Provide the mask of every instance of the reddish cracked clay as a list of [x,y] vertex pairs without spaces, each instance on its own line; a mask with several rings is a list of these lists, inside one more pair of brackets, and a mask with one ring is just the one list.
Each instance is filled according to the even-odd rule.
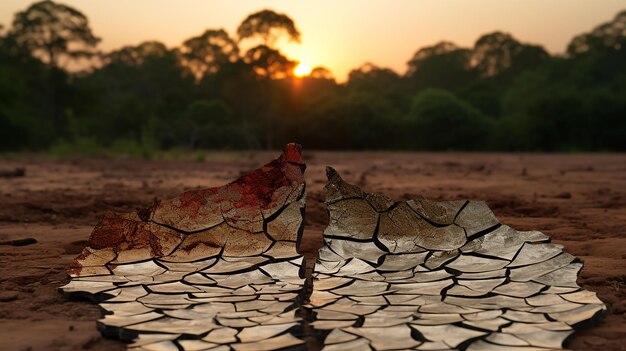
[[[132,213],[106,213],[93,231],[89,240],[89,249],[96,250],[112,249],[115,254],[114,264],[143,259],[155,258],[170,255],[174,257],[200,256],[205,254],[197,251],[223,250],[231,254],[243,253],[247,250],[254,254],[261,254],[270,248],[276,240],[269,235],[259,235],[263,230],[265,221],[270,221],[271,216],[291,203],[303,199],[304,178],[303,174],[305,167],[301,157],[301,147],[296,144],[288,144],[278,158],[224,186],[186,192],[172,199],[156,201],[152,207]],[[72,273],[77,274],[76,269],[83,266],[84,262],[90,255],[88,250],[75,259]],[[290,240],[295,242],[298,238],[294,235]]]

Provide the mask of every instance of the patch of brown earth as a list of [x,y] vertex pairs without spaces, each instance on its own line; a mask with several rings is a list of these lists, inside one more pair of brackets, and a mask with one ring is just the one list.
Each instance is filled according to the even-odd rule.
[[[517,229],[542,231],[586,263],[578,281],[584,288],[595,291],[608,306],[609,316],[597,326],[577,333],[568,346],[575,350],[626,350],[626,176],[626,155],[558,155],[415,153],[349,153],[309,152],[305,149],[307,192],[306,230],[302,250],[312,259],[321,243],[321,232],[328,222],[328,215],[322,201],[326,164],[335,167],[347,181],[356,183],[367,191],[380,191],[401,200],[419,195],[435,199],[481,199],[487,201],[501,221]],[[169,198],[185,191],[223,185],[275,157],[276,153],[218,153],[206,155],[204,162],[177,160],[147,160],[128,158],[80,158],[57,160],[34,156],[0,159],[4,169],[25,168],[25,176],[0,179],[0,241],[35,237],[38,243],[24,246],[0,245],[0,350],[125,350],[124,343],[102,338],[94,325],[100,314],[94,304],[66,300],[56,291],[67,279],[65,269],[85,245],[91,231],[106,211],[129,212],[150,206],[156,198]]]

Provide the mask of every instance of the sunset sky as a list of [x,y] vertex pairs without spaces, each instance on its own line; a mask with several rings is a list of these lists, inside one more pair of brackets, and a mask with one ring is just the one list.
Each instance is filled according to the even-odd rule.
[[[148,40],[159,40],[171,47],[176,46],[189,37],[197,35],[209,28],[223,28],[233,35],[238,25],[248,14],[267,8],[289,15],[294,20],[302,35],[302,44],[280,43],[281,48],[290,57],[312,66],[322,65],[330,69],[338,80],[344,80],[350,70],[368,61],[404,73],[407,62],[417,49],[445,39],[462,46],[471,46],[480,35],[495,30],[509,32],[521,41],[542,44],[552,53],[562,53],[572,37],[614,17],[617,12],[626,8],[626,0],[526,0],[522,1],[482,0],[319,0],[315,1],[293,0],[183,0],[174,2],[170,0],[66,0],[62,3],[76,7],[89,17],[94,32],[102,38],[100,49],[107,50]],[[9,28],[15,12],[26,8],[33,1],[25,0],[1,0],[0,5],[0,23]]]

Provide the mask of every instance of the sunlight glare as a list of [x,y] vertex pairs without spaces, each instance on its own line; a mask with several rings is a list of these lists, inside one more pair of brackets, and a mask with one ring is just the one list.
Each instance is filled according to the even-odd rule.
[[298,77],[302,77],[306,76],[310,74],[312,70],[312,68],[310,65],[301,62],[295,67],[294,71],[294,75]]

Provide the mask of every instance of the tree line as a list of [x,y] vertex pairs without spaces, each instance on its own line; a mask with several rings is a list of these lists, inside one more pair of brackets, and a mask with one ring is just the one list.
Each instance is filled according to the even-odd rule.
[[[172,149],[246,149],[275,148],[289,141],[298,141],[310,149],[569,151],[626,151],[626,11],[571,40],[564,55],[551,55],[541,46],[521,42],[507,33],[495,32],[480,36],[473,47],[465,48],[446,41],[417,50],[408,62],[405,74],[367,63],[351,71],[346,83],[338,84],[328,69],[318,66],[306,77],[293,76],[297,62],[282,54],[275,44],[282,38],[300,41],[300,33],[290,17],[267,9],[245,17],[234,36],[222,29],[209,29],[171,49],[156,40],[107,52],[98,51],[99,38],[93,33],[87,17],[77,9],[52,1],[40,1],[15,14],[11,27],[0,32],[0,151],[61,150],[84,152],[91,150],[115,150],[126,152]],[[68,70],[73,64],[91,68],[79,71]]]

